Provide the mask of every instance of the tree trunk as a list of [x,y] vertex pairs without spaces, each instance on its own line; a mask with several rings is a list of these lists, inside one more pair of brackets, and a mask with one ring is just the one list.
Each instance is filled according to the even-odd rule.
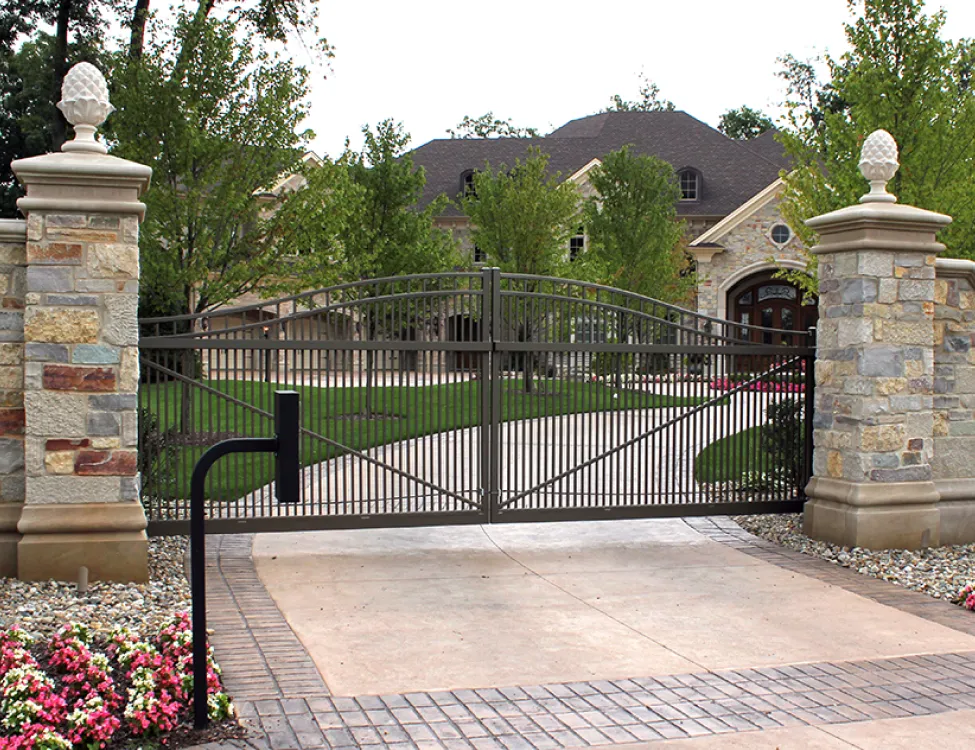
[[[617,353],[616,357],[615,380],[615,386],[618,390],[623,387],[622,375],[622,371],[624,359],[623,353]],[[617,343],[624,343],[624,338],[626,330],[626,319],[625,314],[621,312],[618,315]]]
[[[534,353],[529,351],[524,351],[522,360],[523,372],[524,392],[528,394],[533,393],[534,387],[533,377],[534,371]],[[525,342],[531,342],[533,334],[531,321],[526,321],[525,326]]]
[[131,32],[128,56],[130,60],[140,60],[143,55],[145,32],[149,9],[150,0],[137,0],[131,24]]
[[[375,367],[375,352],[371,349],[366,349],[366,372],[365,393],[364,414],[368,419],[373,413],[373,371]],[[371,343],[375,338],[375,326],[372,312],[367,313],[366,328],[368,339]]]
[[[62,83],[67,71],[67,56],[69,23],[73,0],[59,0],[56,24],[55,44],[53,58],[53,88],[52,93],[54,102],[60,101]],[[60,110],[55,110],[54,119],[52,126],[52,143],[53,151],[59,151],[67,138],[67,124]]]
[[[191,349],[183,349],[181,366],[174,368],[185,378],[189,380],[180,380],[180,415],[179,426],[180,432],[184,434],[193,432],[192,395],[192,386],[189,381],[197,378],[195,352]],[[187,305],[188,309],[193,312],[191,306]],[[177,332],[176,327],[174,326],[173,334]],[[176,326],[181,326],[177,322]]]
[[[192,395],[192,386],[188,380],[181,380],[180,416],[180,431],[183,435],[193,432]],[[183,354],[183,360],[182,373],[183,377],[192,380],[196,378],[195,353],[193,349],[184,349]]]

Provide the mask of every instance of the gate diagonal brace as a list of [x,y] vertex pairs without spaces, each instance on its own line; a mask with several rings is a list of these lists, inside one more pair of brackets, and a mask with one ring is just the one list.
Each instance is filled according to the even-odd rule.
[[[481,510],[481,505],[464,496],[441,487],[398,468],[385,463],[361,451],[352,448],[326,436],[303,427],[298,427],[301,435],[316,439],[341,450],[346,456],[356,458],[434,491],[439,494],[452,498],[475,510]],[[238,399],[218,390],[202,384],[171,369],[147,360],[140,360],[145,364],[175,380],[189,384],[211,395],[219,397],[236,406],[245,408],[263,417],[270,418],[272,414],[253,405]]]
[[564,479],[644,440],[726,399],[768,376],[787,369],[804,358],[795,357],[767,370],[752,378],[692,408],[688,411],[661,424],[567,470],[533,487],[516,494],[498,505],[498,509],[503,509],[540,490]]

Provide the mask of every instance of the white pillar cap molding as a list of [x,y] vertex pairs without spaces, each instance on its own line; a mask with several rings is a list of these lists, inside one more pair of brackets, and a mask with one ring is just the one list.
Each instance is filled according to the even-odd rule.
[[26,214],[32,211],[56,211],[68,213],[99,213],[134,214],[143,219],[146,208],[138,199],[149,187],[152,171],[150,167],[107,155],[107,149],[96,137],[96,129],[114,109],[110,103],[104,76],[90,63],[78,63],[65,76],[62,88],[62,99],[57,105],[75,128],[76,137],[62,146],[62,152],[17,160],[11,165],[16,176],[27,189],[27,195],[18,200],[18,208]]
[[944,258],[937,258],[935,264],[936,276],[939,278],[966,278],[975,289],[975,261],[966,259]]
[[26,241],[27,231],[25,220],[13,219],[0,219],[0,243],[22,243]]

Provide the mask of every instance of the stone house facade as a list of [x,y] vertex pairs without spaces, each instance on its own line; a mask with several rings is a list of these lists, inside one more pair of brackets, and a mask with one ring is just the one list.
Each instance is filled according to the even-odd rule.
[[[685,222],[689,251],[698,266],[697,308],[700,313],[725,320],[801,330],[816,322],[816,303],[802,305],[801,292],[788,282],[771,278],[780,267],[802,268],[801,244],[778,210],[783,186],[779,174],[789,166],[772,132],[748,142],[736,141],[683,112],[608,112],[573,120],[542,138],[443,139],[431,141],[411,152],[415,164],[424,168],[428,180],[420,207],[445,194],[453,200],[463,195],[475,171],[486,164],[511,166],[535,147],[549,155],[549,168],[576,184],[583,198],[592,193],[587,174],[606,153],[628,146],[636,153],[654,155],[673,165],[682,194],[677,206],[677,216]],[[475,264],[481,261],[470,240],[470,224],[455,200],[435,219],[438,226],[452,231]],[[587,246],[585,236],[578,236],[573,250]],[[758,305],[760,294],[774,301],[774,305]],[[752,288],[752,303],[742,305]]]

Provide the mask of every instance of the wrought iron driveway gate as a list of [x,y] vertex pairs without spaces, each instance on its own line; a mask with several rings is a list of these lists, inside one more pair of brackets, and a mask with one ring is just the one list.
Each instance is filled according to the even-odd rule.
[[189,478],[195,461],[211,443],[231,437],[272,435],[273,391],[287,386],[300,392],[302,485],[299,504],[277,505],[271,488],[272,458],[235,456],[211,472],[207,490],[211,531],[245,531],[770,512],[799,510],[810,469],[813,350],[808,332],[765,329],[717,320],[617,289],[556,278],[508,274],[489,268],[481,272],[407,276],[358,282],[277,300],[202,314],[141,321],[140,456],[144,499],[152,533],[185,533],[189,511]]

